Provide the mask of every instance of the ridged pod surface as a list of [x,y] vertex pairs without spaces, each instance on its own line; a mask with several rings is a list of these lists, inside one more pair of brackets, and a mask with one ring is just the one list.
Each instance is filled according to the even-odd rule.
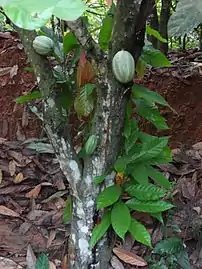
[[87,155],[92,155],[94,152],[97,146],[99,137],[96,135],[91,135],[86,142],[84,147]]
[[53,49],[54,45],[53,40],[50,38],[46,36],[38,36],[34,39],[33,43],[33,47],[36,52],[41,55],[48,55],[49,52]]
[[124,84],[129,82],[133,80],[134,75],[135,71],[135,62],[133,56],[128,51],[122,50],[121,50],[114,55],[112,62],[112,70],[115,77],[118,81]]

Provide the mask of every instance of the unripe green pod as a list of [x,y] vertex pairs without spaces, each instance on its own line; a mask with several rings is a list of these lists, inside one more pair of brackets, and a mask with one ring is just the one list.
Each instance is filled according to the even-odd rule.
[[36,52],[41,55],[48,55],[49,52],[53,49],[54,45],[54,43],[52,39],[46,36],[38,36],[34,39],[33,43],[33,47]]
[[91,135],[86,142],[84,146],[85,151],[87,155],[92,155],[97,147],[99,138],[97,135]]

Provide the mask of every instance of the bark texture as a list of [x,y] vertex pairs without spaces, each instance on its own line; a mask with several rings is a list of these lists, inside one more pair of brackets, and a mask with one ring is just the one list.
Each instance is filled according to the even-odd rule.
[[[110,243],[108,237],[104,237],[93,250],[90,249],[89,244],[93,228],[95,224],[96,204],[96,200],[97,196],[100,191],[100,186],[94,185],[93,180],[94,176],[102,175],[114,164],[121,148],[126,104],[129,96],[128,91],[130,85],[123,85],[117,82],[113,75],[111,67],[111,60],[115,53],[121,49],[125,49],[132,53],[137,60],[140,55],[144,42],[146,20],[153,4],[153,0],[119,0],[117,6],[115,18],[115,23],[108,56],[104,54],[89,33],[81,19],[71,22],[66,23],[84,49],[89,60],[94,62],[97,67],[97,100],[92,124],[91,133],[99,136],[99,144],[98,148],[93,156],[84,159],[84,163],[81,163],[73,147],[68,127],[68,115],[63,112],[58,106],[56,100],[58,87],[48,63],[47,59],[36,54],[31,46],[36,33],[17,28],[19,33],[27,55],[34,69],[39,87],[42,96],[41,109],[35,111],[42,120],[44,128],[53,146],[61,168],[69,183],[72,191],[72,213],[71,232],[69,244],[69,268],[74,269],[108,269],[108,264],[110,256]],[[113,175],[112,178],[109,182],[113,182]],[[32,110],[36,109],[34,106]]]

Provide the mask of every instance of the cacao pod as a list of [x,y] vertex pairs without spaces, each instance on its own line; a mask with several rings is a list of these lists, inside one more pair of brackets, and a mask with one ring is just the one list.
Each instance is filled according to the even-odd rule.
[[86,142],[84,148],[87,155],[92,155],[94,152],[97,146],[99,137],[96,135],[91,135]]
[[48,55],[49,52],[53,49],[54,45],[54,43],[52,39],[46,36],[38,36],[34,39],[33,43],[33,47],[36,52],[41,55]]
[[129,82],[133,80],[134,75],[135,71],[135,62],[133,57],[128,51],[122,50],[121,50],[114,55],[112,62],[112,70],[115,77],[118,81],[124,84]]

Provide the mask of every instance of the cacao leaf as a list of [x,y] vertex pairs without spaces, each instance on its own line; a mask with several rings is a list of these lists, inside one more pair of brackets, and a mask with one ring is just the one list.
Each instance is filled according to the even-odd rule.
[[104,208],[113,204],[118,200],[121,194],[122,190],[120,186],[118,185],[114,185],[107,188],[98,195],[97,200],[97,209]]
[[168,238],[157,243],[153,251],[155,253],[161,255],[165,254],[170,255],[178,253],[183,249],[183,244],[181,239],[176,237],[170,237],[172,238]]
[[134,210],[142,212],[154,213],[161,212],[165,211],[173,207],[173,205],[165,201],[140,201],[134,198],[132,199],[131,199],[126,202],[127,206]]
[[167,189],[170,189],[171,187],[171,185],[167,178],[160,172],[151,166],[147,166],[147,169],[146,167],[149,177],[151,178],[158,184],[162,186]]
[[129,231],[135,239],[136,240],[139,242],[144,244],[150,247],[152,247],[151,242],[151,238],[149,233],[146,229],[144,225],[137,221],[133,219],[131,219],[131,225],[130,223]]
[[111,213],[112,212],[108,211],[106,212],[105,212],[101,221],[98,225],[94,227],[92,234],[92,236],[90,242],[90,246],[92,249],[95,245],[102,237],[108,229],[110,227],[111,223]]
[[112,226],[117,235],[120,237],[124,240],[125,233],[127,232],[131,222],[131,219],[130,212],[127,206],[121,201],[120,201],[113,205],[113,207],[111,213],[111,220]]

